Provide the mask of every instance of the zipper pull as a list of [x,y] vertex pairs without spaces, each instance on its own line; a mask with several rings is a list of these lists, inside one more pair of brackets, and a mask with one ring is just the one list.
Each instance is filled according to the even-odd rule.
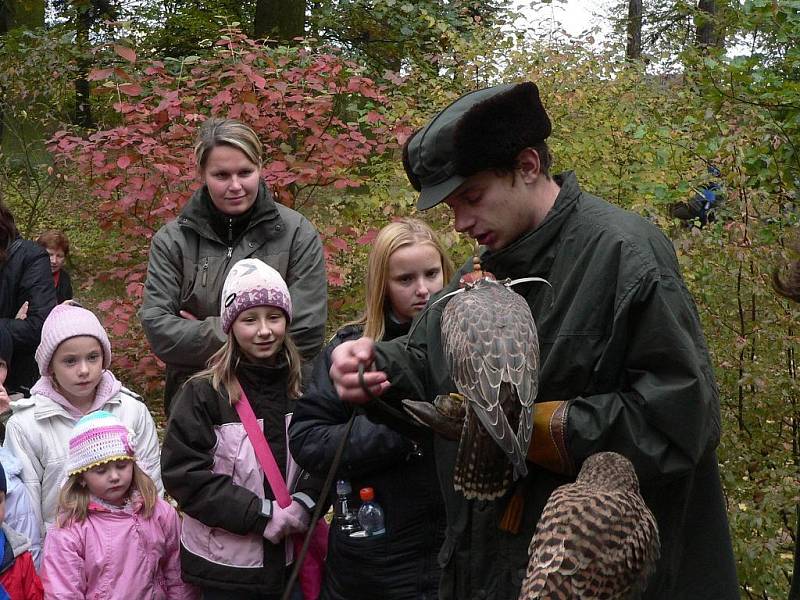
[[233,249],[233,247],[229,245],[227,253],[227,258],[230,259],[232,255]]
[[209,260],[210,259],[206,258],[203,265],[202,270],[203,270],[202,281],[202,286],[206,288],[207,282],[207,277],[209,265]]

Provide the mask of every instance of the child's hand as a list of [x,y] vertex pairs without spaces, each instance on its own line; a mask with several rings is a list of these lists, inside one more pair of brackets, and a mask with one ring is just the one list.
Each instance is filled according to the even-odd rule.
[[6,389],[0,384],[0,414],[4,413],[10,409],[10,398],[8,394]]
[[295,500],[291,505],[285,508],[281,508],[276,501],[272,501],[272,515],[264,531],[263,536],[268,540],[274,544],[278,543],[291,533],[300,533],[307,529],[310,518],[305,508]]
[[22,304],[22,305],[17,313],[15,318],[21,320],[25,320],[27,317],[29,302],[27,301]]

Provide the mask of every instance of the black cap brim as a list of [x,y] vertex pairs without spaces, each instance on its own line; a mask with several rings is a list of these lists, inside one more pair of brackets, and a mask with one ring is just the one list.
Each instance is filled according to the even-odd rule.
[[427,210],[439,204],[444,200],[466,181],[467,178],[456,174],[438,184],[430,186],[423,186],[418,199],[417,206],[417,210]]

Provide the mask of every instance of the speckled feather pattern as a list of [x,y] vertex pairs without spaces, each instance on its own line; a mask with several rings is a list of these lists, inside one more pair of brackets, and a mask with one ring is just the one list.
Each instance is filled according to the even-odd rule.
[[592,456],[584,463],[577,482],[556,488],[546,505],[529,548],[530,556],[527,574],[518,600],[564,600],[580,598],[586,600],[621,600],[638,598],[653,571],[660,552],[659,536],[655,519],[639,493],[638,481],[631,463],[619,454],[604,452]]
[[467,408],[459,446],[454,475],[454,487],[468,498],[490,499],[504,495],[513,479],[527,475],[526,456],[532,433],[532,412],[538,386],[539,352],[537,333],[530,309],[523,297],[501,283],[481,279],[476,285],[453,297],[444,309],[441,323],[444,354],[457,390],[467,398]]

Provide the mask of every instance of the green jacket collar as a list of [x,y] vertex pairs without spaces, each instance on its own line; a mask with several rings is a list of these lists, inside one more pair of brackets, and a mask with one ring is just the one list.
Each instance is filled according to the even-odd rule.
[[538,227],[526,233],[506,247],[494,252],[487,250],[482,256],[482,262],[487,270],[493,273],[498,279],[526,277],[537,274],[544,274],[549,271],[558,249],[558,244],[554,240],[561,230],[564,224],[575,209],[581,192],[577,179],[572,170],[553,177],[561,188],[553,207]]
[[[180,226],[191,228],[201,236],[227,246],[226,241],[220,239],[218,235],[211,226],[213,216],[210,211],[211,202],[208,194],[207,187],[204,185],[194,193],[178,217],[178,222]],[[249,225],[245,231],[249,231],[263,223],[269,223],[273,226],[263,228],[266,238],[275,237],[275,231],[283,230],[281,217],[276,204],[262,180],[259,185],[259,191],[253,209]],[[282,226],[276,228],[277,223]]]

